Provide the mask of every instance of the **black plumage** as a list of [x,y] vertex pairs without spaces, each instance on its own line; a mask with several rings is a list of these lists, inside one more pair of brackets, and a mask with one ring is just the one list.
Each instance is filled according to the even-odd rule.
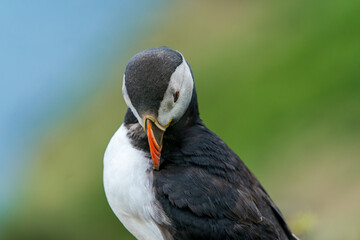
[[[215,134],[208,129],[202,122],[199,116],[196,93],[194,88],[192,100],[187,111],[179,121],[168,128],[164,137],[164,143],[162,155],[162,163],[160,171],[154,171],[153,176],[154,191],[157,199],[171,221],[171,226],[161,226],[163,230],[171,234],[174,239],[296,239],[291,233],[281,213],[259,182],[235,153]],[[146,135],[140,126],[129,133],[133,144],[140,149],[149,152]],[[125,123],[128,127],[137,121],[129,108],[125,118]]]
[[[281,213],[259,182],[235,153],[215,134],[204,125],[199,116],[198,105],[196,91],[194,86],[190,104],[185,112],[179,120],[168,127],[164,135],[161,156],[161,166],[159,171],[153,171],[153,189],[155,196],[165,213],[171,221],[170,225],[159,225],[165,237],[170,235],[173,239],[266,239],[297,239],[291,232]],[[168,48],[158,48],[146,53],[151,57],[143,61],[141,53],[134,57],[135,61],[130,61],[126,71],[128,93],[137,110],[141,111],[150,110],[156,112],[164,94],[171,75],[174,70],[181,62],[179,58],[180,54]],[[147,136],[130,109],[127,110],[124,123],[129,131],[128,136],[132,141],[132,145],[148,154],[149,162],[151,158]],[[139,86],[140,82],[147,85],[153,83],[152,87],[144,92],[145,85]],[[154,56],[153,52],[160,53],[164,55],[151,60]],[[148,98],[152,102],[143,102]],[[146,98],[142,94],[146,94]]]

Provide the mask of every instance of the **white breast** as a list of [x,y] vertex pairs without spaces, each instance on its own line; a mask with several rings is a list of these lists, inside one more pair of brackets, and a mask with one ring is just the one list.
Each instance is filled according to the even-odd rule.
[[169,223],[164,214],[159,213],[161,210],[156,202],[152,188],[152,171],[151,160],[145,156],[145,153],[135,148],[131,145],[130,140],[127,136],[128,129],[123,124],[114,135],[110,141],[105,153],[104,160],[104,174],[103,178],[105,191],[107,199],[113,211],[126,228],[138,239],[156,240],[163,239],[161,232],[156,223]]

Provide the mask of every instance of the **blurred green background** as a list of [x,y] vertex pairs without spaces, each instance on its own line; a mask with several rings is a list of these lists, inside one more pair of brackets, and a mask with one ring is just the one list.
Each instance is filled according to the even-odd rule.
[[[112,212],[106,201],[102,181],[102,158],[108,142],[122,122],[126,107],[121,94],[122,75],[127,62],[132,55],[144,49],[164,45],[180,51],[191,65],[195,78],[201,117],[207,126],[222,138],[242,159],[262,183],[281,210],[295,233],[303,239],[360,239],[360,60],[360,0],[303,1],[204,1],[174,1],[165,3],[160,1],[156,7],[150,5],[143,10],[147,13],[136,15],[132,19],[140,19],[135,31],[130,29],[113,39],[119,39],[132,33],[131,41],[123,43],[121,49],[114,40],[109,46],[117,51],[115,57],[104,56],[96,60],[100,63],[92,75],[79,77],[95,79],[96,85],[71,102],[65,102],[68,107],[64,113],[56,117],[45,131],[31,141],[36,143],[27,156],[31,161],[16,176],[21,183],[17,192],[1,221],[0,239],[133,239]],[[110,26],[114,29],[127,26],[113,21]],[[108,44],[99,40],[96,44],[101,45]],[[85,84],[74,86],[81,90]]]

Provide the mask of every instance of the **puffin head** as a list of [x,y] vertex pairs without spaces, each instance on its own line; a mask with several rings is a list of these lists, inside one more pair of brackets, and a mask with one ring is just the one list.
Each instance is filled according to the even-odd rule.
[[159,170],[163,136],[168,126],[177,122],[185,113],[190,103],[193,94],[194,82],[190,68],[183,56],[177,51],[164,47],[147,49],[134,55],[127,64],[123,80],[122,92],[127,106],[129,107],[139,123],[144,129],[147,135],[151,156],[155,169]]

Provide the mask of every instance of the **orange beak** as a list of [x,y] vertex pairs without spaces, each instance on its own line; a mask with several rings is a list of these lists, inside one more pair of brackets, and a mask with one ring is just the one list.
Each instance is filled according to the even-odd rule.
[[160,159],[162,147],[162,142],[164,131],[158,128],[154,123],[154,122],[149,119],[146,119],[145,124],[146,122],[146,129],[148,140],[151,155],[154,166],[156,170],[159,170],[160,164]]

